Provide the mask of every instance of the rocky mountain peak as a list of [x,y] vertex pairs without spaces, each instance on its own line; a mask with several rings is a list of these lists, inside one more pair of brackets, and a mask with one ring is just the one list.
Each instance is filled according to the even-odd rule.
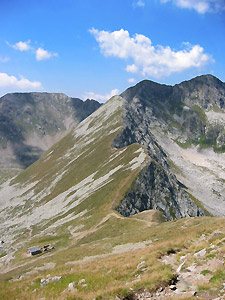
[[[212,149],[216,152],[224,152],[225,142],[225,129],[224,131],[225,117],[224,112],[225,86],[223,82],[211,75],[203,75],[174,86],[170,86],[158,84],[151,81],[145,80],[128,89],[120,95],[124,98],[123,124],[125,125],[123,130],[116,138],[113,143],[113,147],[120,148],[137,142],[145,147],[151,160],[149,164],[140,174],[132,188],[118,207],[118,211],[126,216],[137,213],[145,209],[154,208],[164,211],[166,219],[177,218],[184,216],[202,215],[204,212],[196,207],[191,200],[176,177],[170,166],[170,148],[175,143],[178,147],[185,148],[197,148],[199,152],[205,149]],[[214,177],[218,191],[218,195],[221,195],[221,186]],[[162,140],[167,140],[162,148]],[[171,141],[171,146],[168,146],[168,141]],[[176,207],[175,212],[171,207]],[[162,186],[159,182],[163,182]],[[161,140],[158,138],[162,136]]]
[[167,85],[161,84],[148,80],[143,80],[134,86],[129,88],[124,92],[121,95],[127,102],[131,102],[134,97],[139,99],[141,100],[143,104],[147,105],[151,103],[151,101],[158,101],[156,102],[165,101],[170,96],[172,91],[172,87]]
[[177,85],[185,84],[189,84],[189,85],[193,84],[198,85],[208,85],[208,86],[212,85],[217,87],[223,85],[224,85],[224,83],[216,77],[211,74],[208,74],[204,75],[200,75],[190,80],[182,82],[179,84]]
[[217,78],[212,75],[202,75],[187,81],[185,81],[179,84],[174,86],[173,96],[188,105],[198,105],[205,110],[209,110],[215,106],[219,109],[225,109],[225,84]]

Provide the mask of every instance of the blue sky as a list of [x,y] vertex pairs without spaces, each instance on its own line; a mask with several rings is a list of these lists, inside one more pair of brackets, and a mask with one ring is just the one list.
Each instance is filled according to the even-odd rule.
[[0,96],[10,92],[46,91],[51,92],[62,92],[70,96],[85,99],[89,97],[103,102],[113,94],[119,93],[143,79],[148,79],[167,84],[175,84],[201,74],[211,73],[225,82],[225,0],[63,0],[0,0]]

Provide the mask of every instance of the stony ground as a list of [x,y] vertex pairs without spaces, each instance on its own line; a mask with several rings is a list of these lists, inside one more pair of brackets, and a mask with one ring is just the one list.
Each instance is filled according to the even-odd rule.
[[[204,292],[200,287],[204,285],[207,286],[216,277],[212,274],[219,269],[223,270],[225,265],[225,254],[220,251],[225,246],[225,237],[221,241],[220,245],[210,244],[208,248],[204,248],[193,254],[189,253],[181,256],[177,253],[171,253],[161,258],[162,262],[171,266],[176,274],[176,278],[169,286],[163,287],[153,293],[146,291],[135,293],[134,300],[146,300],[187,299],[196,299],[219,300],[225,299],[225,279],[219,289],[214,287],[208,287]],[[210,241],[208,240],[218,236],[222,233],[216,231],[208,236],[202,235],[194,244]]]
[[174,140],[174,136],[166,135],[159,131],[153,130],[153,132],[158,141],[172,162],[171,166],[172,166],[178,179],[187,187],[189,192],[197,199],[202,202],[205,208],[214,215],[221,216],[225,214],[225,187],[224,183],[225,179],[225,169],[224,167],[225,153],[216,154],[212,149],[201,149],[198,147],[193,146],[189,148],[185,149],[182,148],[177,145]]

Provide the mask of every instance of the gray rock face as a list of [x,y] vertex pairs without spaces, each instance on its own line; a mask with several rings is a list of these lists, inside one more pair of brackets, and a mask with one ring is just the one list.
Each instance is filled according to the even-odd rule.
[[123,120],[125,127],[121,133],[116,138],[113,143],[113,147],[120,148],[136,142],[142,145],[147,149],[148,153],[152,160],[139,174],[133,186],[121,202],[117,209],[122,215],[127,216],[149,209],[156,209],[161,211],[164,215],[166,220],[170,220],[188,216],[203,216],[204,212],[193,202],[183,188],[182,184],[177,180],[168,163],[166,155],[157,142],[150,130],[151,122],[151,111],[143,107],[142,103],[135,97],[133,102],[125,101],[124,114]]
[[[150,81],[145,80],[130,88],[120,95],[131,105],[136,104],[140,106],[136,111],[138,115],[138,109],[143,110],[144,114],[150,118],[149,126],[160,126],[164,130],[172,133],[178,142],[188,142],[205,146],[214,146],[218,150],[223,150],[218,148],[225,146],[225,139],[222,144],[220,137],[225,127],[218,124],[212,124],[211,120],[207,117],[206,113],[212,111],[221,112],[225,113],[225,84],[211,75],[204,75],[174,86],[161,85]],[[210,136],[206,133],[214,131],[214,134]]]
[[205,111],[211,109],[224,110],[225,92],[225,84],[210,75],[198,77],[187,82],[182,83],[173,87],[154,83],[146,80],[127,90],[120,95],[125,99],[123,121],[125,127],[121,133],[117,136],[113,143],[113,147],[120,148],[136,142],[145,147],[152,161],[141,171],[132,187],[121,202],[117,209],[123,216],[128,216],[142,211],[148,209],[156,209],[162,212],[167,220],[191,216],[202,216],[205,214],[203,210],[197,206],[186,191],[184,186],[177,179],[169,165],[167,156],[158,143],[156,137],[152,134],[151,129],[157,127],[163,131],[168,132],[176,139],[180,138],[184,141],[189,140],[196,143],[205,142],[208,146],[212,146],[211,140],[221,147],[225,145],[224,134],[224,126],[216,124],[212,125],[207,119]]
[[217,78],[211,75],[202,75],[187,81],[181,82],[183,83],[178,84],[173,87],[173,98],[183,102],[187,105],[191,105],[195,104],[199,105],[202,109],[206,110],[211,108],[214,105],[221,109],[225,109],[225,83],[222,82]]
[[71,98],[63,94],[47,93],[11,93],[0,98],[0,152],[1,156],[0,163],[1,169],[25,168],[37,160],[42,154],[46,150],[66,134],[71,128],[75,126],[98,108],[101,104],[94,100],[89,100],[83,101],[77,98]]
[[166,220],[178,219],[183,217],[196,216],[203,216],[205,215],[202,209],[198,207],[190,198],[183,188],[182,185],[177,182],[175,178],[167,173],[165,169],[155,162],[153,161],[141,171],[132,187],[120,204],[117,209],[123,216],[129,216],[145,210],[152,209],[158,210],[162,212]]

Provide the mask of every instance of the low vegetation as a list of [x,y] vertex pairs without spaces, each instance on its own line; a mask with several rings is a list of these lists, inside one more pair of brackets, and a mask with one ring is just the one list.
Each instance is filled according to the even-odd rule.
[[[194,254],[201,249],[214,245],[219,248],[215,253],[218,257],[225,254],[224,242],[225,232],[225,218],[209,218],[211,217],[185,219],[163,223],[151,226],[146,219],[146,214],[140,214],[137,219],[133,217],[121,219],[113,216],[95,231],[80,239],[72,239],[69,246],[58,247],[55,251],[48,254],[35,257],[24,258],[21,265],[10,271],[0,276],[0,299],[39,299],[44,297],[54,299],[115,299],[116,294],[120,299],[144,289],[153,292],[161,287],[169,285],[174,279],[176,275],[172,267],[163,263],[160,258],[171,253],[175,253],[179,256],[190,254],[186,264],[196,261]],[[212,272],[205,270],[201,272],[203,276],[213,275],[207,284],[199,285],[199,296],[209,290],[213,293],[213,288],[220,289],[225,277],[224,270],[219,269]],[[52,278],[56,276],[62,276],[61,280],[47,284],[41,284],[41,278]],[[201,236],[210,236],[215,230],[221,232],[207,241],[197,242]],[[49,238],[43,239],[35,243],[52,242],[55,240]],[[75,282],[75,289],[68,290],[68,284]],[[206,259],[211,260],[208,255]],[[78,282],[84,279],[83,283]],[[69,239],[65,235],[64,239]]]

